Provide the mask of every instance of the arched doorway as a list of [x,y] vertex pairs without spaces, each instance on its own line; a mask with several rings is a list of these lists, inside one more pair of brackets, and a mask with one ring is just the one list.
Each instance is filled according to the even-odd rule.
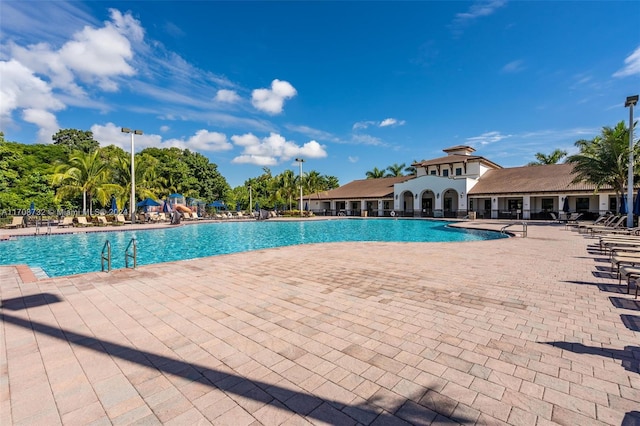
[[449,218],[453,217],[457,217],[458,208],[459,206],[459,196],[458,192],[454,189],[445,189],[442,194],[442,202],[443,216]]
[[420,204],[421,212],[421,217],[433,217],[434,215],[435,204],[436,198],[435,193],[431,190],[427,190],[422,193],[420,198],[421,200]]

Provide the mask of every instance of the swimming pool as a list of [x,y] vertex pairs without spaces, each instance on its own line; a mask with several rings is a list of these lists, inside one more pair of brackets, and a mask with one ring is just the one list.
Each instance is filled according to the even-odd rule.
[[49,277],[62,276],[101,270],[101,252],[106,240],[110,241],[112,252],[112,269],[125,268],[125,250],[133,237],[137,241],[137,264],[141,265],[189,259],[276,247],[312,243],[358,241],[417,242],[459,242],[503,238],[499,232],[468,230],[445,227],[450,222],[442,221],[371,219],[345,219],[340,220],[294,221],[260,221],[203,223],[157,229],[69,234],[32,237],[19,237],[12,240],[0,241],[0,265],[25,264],[35,269],[41,268]]

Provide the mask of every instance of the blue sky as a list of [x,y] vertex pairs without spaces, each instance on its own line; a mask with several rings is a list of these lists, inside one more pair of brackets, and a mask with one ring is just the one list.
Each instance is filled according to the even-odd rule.
[[505,167],[526,165],[537,152],[549,153],[558,147],[575,153],[574,141],[596,137],[602,128],[630,118],[625,97],[640,93],[640,3],[631,1],[515,1],[497,0],[481,2],[220,2],[208,1],[64,2],[0,1],[0,127],[8,141],[51,143],[51,136],[61,128],[92,130],[97,141],[130,149],[130,137],[120,132],[121,126],[145,131],[135,139],[137,151],[148,146],[189,148],[210,158],[232,186],[242,185],[246,179],[260,175],[264,166],[276,174],[288,168],[298,172],[295,157],[305,158],[304,169],[338,177],[341,184],[364,178],[367,170],[441,156],[444,148],[461,144],[473,146],[479,154]]

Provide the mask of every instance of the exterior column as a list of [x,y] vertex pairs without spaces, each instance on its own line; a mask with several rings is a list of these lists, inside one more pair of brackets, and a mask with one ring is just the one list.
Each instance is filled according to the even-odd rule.
[[492,201],[491,206],[491,218],[493,219],[497,219],[498,217],[498,206],[499,200],[497,196],[493,196],[491,200]]
[[599,215],[601,215],[605,214],[608,210],[609,204],[608,206],[609,194],[605,194],[601,193],[599,194],[598,205]]
[[523,198],[523,204],[522,219],[530,219],[531,217],[530,213],[531,209],[531,204],[530,195],[524,195]]

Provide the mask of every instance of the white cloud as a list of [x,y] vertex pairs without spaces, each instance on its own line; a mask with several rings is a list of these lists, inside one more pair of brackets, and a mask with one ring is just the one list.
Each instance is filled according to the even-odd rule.
[[624,60],[625,66],[612,75],[615,77],[625,77],[637,74],[640,74],[640,46]]
[[240,97],[235,91],[231,90],[223,89],[219,89],[221,90],[218,90],[214,99],[215,101],[219,102],[230,103],[234,103],[238,102],[241,98]]
[[406,124],[406,120],[398,120],[394,118],[387,118],[381,121],[375,121],[371,120],[356,122],[352,127],[353,130],[366,129],[371,126],[381,127],[400,126]]
[[505,5],[508,2],[505,0],[483,0],[474,2],[466,12],[456,14],[451,26],[450,26],[454,33],[459,34],[461,33],[463,28],[479,18],[488,16],[492,14],[497,10]]
[[276,79],[274,79],[271,85],[271,89],[262,88],[253,90],[252,95],[252,104],[257,109],[270,114],[277,114],[281,113],[283,109],[284,101],[293,97],[297,94],[296,90],[290,83]]
[[32,73],[29,69],[19,62],[13,59],[9,61],[0,61],[0,98],[0,118],[10,120],[11,112],[18,109],[59,110],[64,109],[64,104],[56,99],[47,83]]
[[[202,129],[197,131],[194,135],[186,139],[171,139],[163,140],[161,135],[150,134],[134,135],[134,143],[136,152],[148,147],[164,148],[165,147],[176,147],[182,149],[187,149],[197,152],[216,152],[229,150],[233,147],[224,134],[216,132],[212,132]],[[121,128],[112,123],[108,123],[105,125],[100,125],[96,124],[91,127],[94,137],[102,146],[113,145],[118,146],[126,151],[130,151],[130,135],[121,132]]]
[[115,91],[119,87],[113,77],[124,75],[129,76],[135,74],[135,70],[129,63],[133,57],[133,50],[128,37],[134,40],[141,40],[143,36],[143,31],[139,23],[128,14],[123,16],[119,11],[111,9],[111,15],[112,21],[105,22],[103,27],[97,28],[86,26],[80,31],[75,33],[72,40],[66,41],[58,51],[46,43],[40,43],[23,47],[10,43],[11,55],[36,73],[47,77],[53,87],[59,88],[79,96],[85,94],[75,81],[76,76],[86,83],[95,84],[105,91]]
[[380,139],[376,137],[370,135],[364,134],[356,134],[352,136],[352,142],[356,144],[375,146],[386,146],[386,144]]
[[261,139],[250,133],[242,135],[235,135],[230,138],[236,146],[243,147],[243,153],[232,160],[233,163],[254,164],[264,166],[278,164],[283,161],[287,161],[293,158],[301,156],[307,158],[323,158],[327,156],[325,147],[314,140],[308,142],[301,146],[297,145],[295,142],[289,141],[279,134],[273,132],[268,136]]
[[359,157],[355,156],[348,156],[348,161],[351,163],[357,163],[359,161]]
[[38,142],[44,144],[52,143],[52,136],[59,131],[60,127],[54,114],[45,110],[28,108],[28,109],[23,110],[23,120],[34,124],[39,127],[38,134]]
[[473,146],[474,145],[478,145],[482,146],[498,142],[504,139],[510,138],[513,135],[504,135],[500,133],[502,132],[496,131],[490,131],[492,132],[487,132],[475,137],[470,137],[466,139],[469,144]]
[[170,126],[166,125],[164,125],[160,127],[160,131],[164,133],[165,133],[170,130]]
[[398,126],[404,125],[406,123],[405,120],[398,120],[394,118],[388,118],[379,123],[379,127]]
[[524,61],[522,60],[516,60],[506,64],[502,69],[501,71],[504,73],[516,73],[521,71],[524,70]]

